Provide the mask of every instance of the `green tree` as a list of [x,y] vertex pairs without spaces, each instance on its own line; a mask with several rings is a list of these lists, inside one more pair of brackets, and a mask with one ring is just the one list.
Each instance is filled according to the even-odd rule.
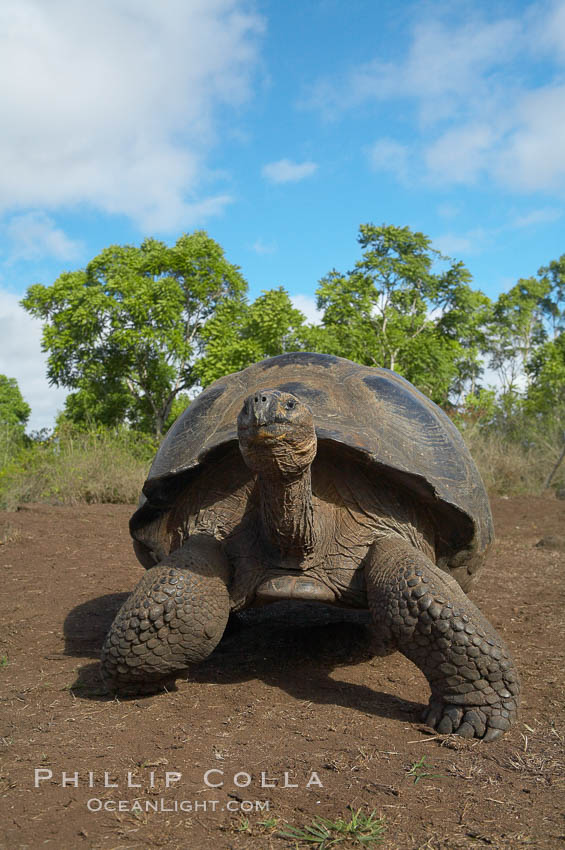
[[538,279],[532,278],[520,279],[516,285],[506,293],[502,293],[494,304],[486,343],[486,347],[490,355],[490,366],[497,371],[501,383],[503,395],[517,398],[522,389],[522,378],[529,382],[526,366],[536,348],[544,342],[547,336],[544,320],[550,293],[550,283],[546,278]]
[[557,420],[565,426],[565,330],[554,339],[546,342],[537,348],[526,367],[530,379],[526,399],[528,409],[531,413]]
[[15,429],[23,431],[31,413],[31,408],[25,401],[22,396],[16,379],[5,376],[0,374],[0,426],[6,426],[11,429]]
[[207,325],[230,299],[238,305],[248,288],[238,267],[227,261],[220,245],[202,231],[181,236],[173,247],[153,239],[146,239],[141,246],[111,246],[94,258],[85,269],[64,273],[49,287],[38,284],[30,287],[22,303],[27,311],[44,321],[43,348],[48,354],[48,377],[52,383],[73,390],[66,403],[65,417],[74,422],[99,422],[110,425],[126,422],[161,435],[176,399],[197,385]]
[[492,314],[492,301],[480,291],[472,289],[468,283],[456,282],[455,285],[446,287],[445,299],[435,326],[436,334],[451,341],[451,350],[454,355],[454,365],[456,370],[450,388],[457,404],[467,395],[480,393],[480,380],[483,370],[483,356],[485,349],[488,329]]
[[201,383],[204,387],[223,375],[238,371],[259,360],[289,351],[305,349],[305,317],[300,311],[294,308],[287,292],[280,287],[263,293],[250,305],[243,298],[224,302],[203,330],[202,336],[205,343],[204,354],[197,366]]
[[322,329],[310,331],[309,341],[316,350],[325,350],[368,365],[380,366],[398,371],[438,401],[445,402],[456,381],[461,382],[481,371],[479,358],[480,328],[490,301],[469,286],[471,275],[463,264],[449,259],[433,248],[428,237],[407,227],[361,225],[358,241],[363,251],[362,258],[347,275],[333,270],[321,280],[317,293],[318,308],[323,310]]
[[557,260],[551,261],[548,266],[542,267],[538,270],[538,278],[547,286],[548,291],[542,305],[545,315],[549,322],[553,339],[565,328],[565,253]]
[[25,428],[31,412],[29,405],[23,399],[16,379],[0,374],[0,483],[3,474],[9,465],[14,465],[18,463],[19,454],[27,441],[25,433]]
[[552,454],[552,462],[547,471],[544,486],[548,488],[565,460],[565,329],[552,339],[537,348],[526,367],[530,377],[530,381],[523,406],[528,419],[532,423],[536,441],[546,446]]

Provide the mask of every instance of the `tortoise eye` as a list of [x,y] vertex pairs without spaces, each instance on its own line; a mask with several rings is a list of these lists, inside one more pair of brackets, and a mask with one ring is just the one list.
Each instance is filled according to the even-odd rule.
[[290,410],[294,409],[296,405],[296,402],[293,400],[288,400],[286,404],[286,408]]

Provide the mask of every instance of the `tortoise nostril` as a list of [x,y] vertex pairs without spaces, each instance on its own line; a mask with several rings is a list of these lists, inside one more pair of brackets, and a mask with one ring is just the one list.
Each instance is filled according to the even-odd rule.
[[267,397],[266,396],[262,396],[261,399],[262,402],[266,402],[267,401]]
[[258,403],[259,399],[258,395],[257,397],[256,395],[254,399],[255,403]]

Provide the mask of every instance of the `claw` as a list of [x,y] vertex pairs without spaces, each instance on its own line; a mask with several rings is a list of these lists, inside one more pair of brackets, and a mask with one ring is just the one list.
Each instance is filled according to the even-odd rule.
[[469,739],[475,737],[475,731],[474,726],[467,722],[463,722],[455,732],[460,737]]
[[487,731],[482,740],[485,742],[490,742],[495,740],[502,735],[502,730],[490,727],[489,727]]
[[423,721],[427,725],[435,729],[443,714],[443,707],[441,703],[434,703],[429,703],[428,709],[424,712]]
[[486,718],[480,716],[483,713],[476,710],[468,710],[464,716],[464,722],[471,725],[473,727],[475,736],[481,738],[484,736],[486,728]]
[[453,724],[451,718],[444,714],[444,715],[436,727],[437,732],[441,734],[451,734],[453,731]]
[[463,717],[463,710],[461,707],[454,705],[448,705],[445,709],[444,714],[450,718],[455,729],[459,726]]
[[423,718],[424,722],[433,728],[440,734],[456,734],[460,737],[467,739],[481,739],[487,742],[497,740],[511,724],[511,720],[496,714],[490,715],[488,711],[480,706],[468,708],[449,702],[445,702],[435,697],[429,704]]
[[181,675],[183,671],[180,671],[174,676],[161,677],[155,680],[139,680],[139,681],[124,679],[117,677],[111,679],[103,676],[102,679],[110,695],[115,695],[123,697],[150,696],[161,692],[165,690],[169,691],[177,691],[176,678]]

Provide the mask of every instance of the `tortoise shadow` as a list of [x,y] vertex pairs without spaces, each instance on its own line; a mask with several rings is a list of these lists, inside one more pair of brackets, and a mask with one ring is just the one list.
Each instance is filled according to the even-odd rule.
[[[341,681],[330,675],[336,668],[358,664],[375,658],[375,678],[379,679],[379,659],[375,657],[369,614],[312,603],[282,602],[232,615],[222,639],[210,657],[189,671],[188,682],[223,685],[244,683],[257,679],[298,699],[320,704],[332,704],[386,718],[417,722],[425,706],[364,685]],[[98,658],[104,639],[117,612],[129,594],[113,593],[83,603],[69,612],[64,624],[65,654],[82,657]],[[77,698],[108,702],[114,698],[103,685],[98,663],[88,663],[79,668],[71,690]],[[119,697],[121,701],[157,698],[165,695]]]
[[98,658],[103,642],[118,611],[130,594],[125,593],[111,593],[85,602],[72,609],[66,616],[63,627],[65,642],[64,654],[68,656]]
[[374,678],[379,679],[379,658],[375,656],[374,636],[369,613],[336,608],[314,603],[281,602],[259,609],[250,609],[238,615],[239,623],[226,634],[213,654],[203,663],[190,672],[188,682],[237,684],[257,678],[275,689],[280,689],[299,700],[307,700],[317,704],[332,704],[386,718],[419,721],[424,705],[373,688],[367,685],[343,681],[331,674],[338,668],[352,666],[374,659]]

